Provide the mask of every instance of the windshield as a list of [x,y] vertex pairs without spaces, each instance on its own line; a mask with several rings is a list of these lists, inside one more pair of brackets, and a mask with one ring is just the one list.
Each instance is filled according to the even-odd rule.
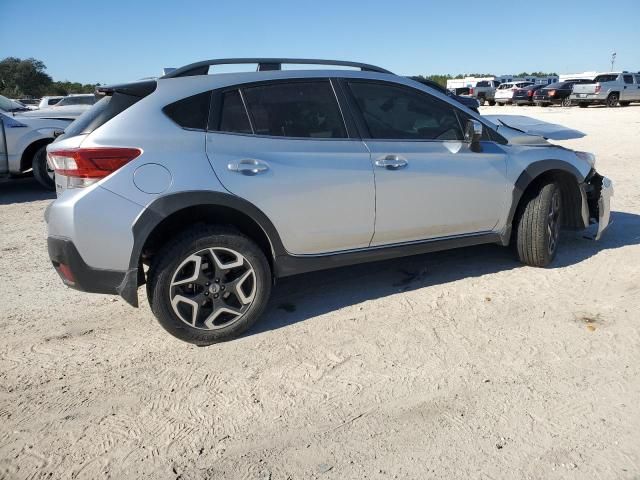
[[61,99],[56,105],[58,106],[81,105],[92,105],[96,102],[96,98],[93,96],[69,96]]
[[24,109],[24,107],[17,103],[1,95],[0,96],[0,109],[9,112],[13,111],[17,109]]

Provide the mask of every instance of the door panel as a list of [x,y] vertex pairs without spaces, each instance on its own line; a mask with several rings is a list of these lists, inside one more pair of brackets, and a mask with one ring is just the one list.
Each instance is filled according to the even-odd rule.
[[368,246],[373,234],[375,197],[373,172],[369,152],[360,140],[323,140],[279,138],[208,132],[207,137],[207,155],[220,181],[229,191],[253,203],[268,216],[276,228],[287,251],[293,254],[317,254]]
[[372,245],[380,245],[440,237],[490,231],[496,226],[507,199],[506,164],[504,151],[493,142],[482,142],[483,153],[471,152],[467,143],[450,141],[399,142],[366,140],[374,162],[379,159],[396,156],[406,159],[406,167],[395,169],[375,167],[376,193],[376,226]]
[[[422,91],[388,82],[348,81],[347,85],[356,111],[369,136],[365,142],[371,153],[376,185],[376,224],[372,245],[381,245],[473,233],[490,231],[496,226],[507,199],[506,155],[499,145],[491,141],[482,141],[482,152],[472,152],[468,143],[463,141],[462,122],[471,117],[446,102]],[[490,139],[486,131],[482,139]]]

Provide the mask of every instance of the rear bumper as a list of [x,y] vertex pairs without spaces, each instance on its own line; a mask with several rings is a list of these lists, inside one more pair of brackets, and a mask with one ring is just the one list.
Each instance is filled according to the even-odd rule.
[[607,103],[606,102],[607,97],[600,94],[570,94],[570,100],[575,103],[601,104]]
[[111,294],[120,295],[133,306],[137,306],[137,268],[130,271],[117,271],[94,268],[86,264],[72,241],[68,239],[49,236],[47,240],[49,257],[54,267],[60,276],[64,284],[77,290],[92,293]]

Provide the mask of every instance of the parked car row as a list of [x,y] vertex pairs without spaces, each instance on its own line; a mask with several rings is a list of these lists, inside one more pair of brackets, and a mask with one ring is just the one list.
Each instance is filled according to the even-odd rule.
[[531,82],[508,82],[500,84],[495,90],[493,103],[501,106],[506,104],[547,106],[554,105],[561,105],[566,108],[575,105],[584,108],[590,105],[599,104],[610,107],[627,106],[632,102],[640,102],[640,73],[618,72],[597,75],[594,79],[569,79],[548,85],[538,85]]

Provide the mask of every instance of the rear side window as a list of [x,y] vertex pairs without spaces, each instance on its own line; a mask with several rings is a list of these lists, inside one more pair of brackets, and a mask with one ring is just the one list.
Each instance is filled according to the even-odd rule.
[[48,105],[55,105],[60,102],[61,99],[49,99],[47,102]]
[[617,79],[617,75],[598,75],[594,80],[594,82],[609,82],[616,81]]
[[188,97],[170,104],[163,108],[163,112],[173,121],[183,128],[199,130],[206,130],[210,104],[211,92],[209,91]]
[[635,82],[638,84],[640,84],[640,75],[636,75],[634,76],[635,78]]
[[275,83],[246,88],[242,91],[250,115],[255,135],[261,135],[306,138],[347,138],[345,125],[331,85],[328,81],[312,81],[307,82]]
[[225,92],[222,96],[219,131],[224,132],[251,134],[252,130],[250,122],[239,92],[238,90]]
[[463,138],[461,128],[454,108],[446,102],[442,102],[429,95],[406,88],[381,83],[359,82],[350,82],[349,86],[354,96],[372,138],[377,139],[447,140],[459,140]]
[[625,84],[632,84],[633,82],[633,76],[631,75],[625,75],[623,76]]

